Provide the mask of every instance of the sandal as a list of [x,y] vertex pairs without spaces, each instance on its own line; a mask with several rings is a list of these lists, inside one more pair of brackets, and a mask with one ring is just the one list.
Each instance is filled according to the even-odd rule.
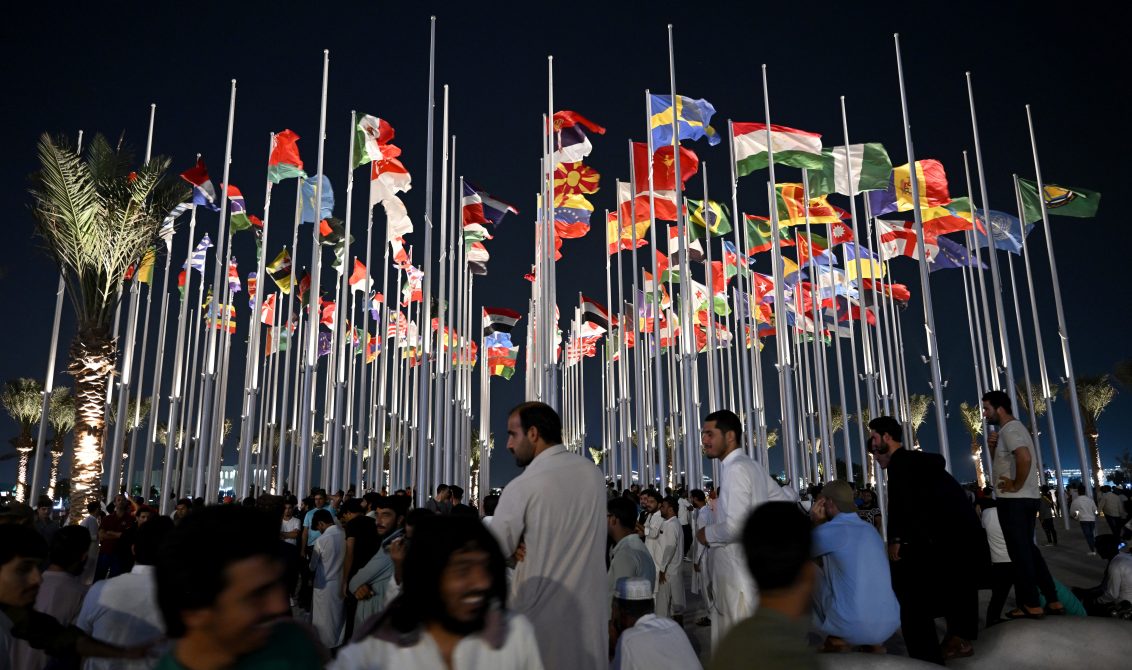
[[1004,614],[1004,618],[1010,620],[1027,619],[1042,620],[1045,616],[1045,611],[1034,613],[1024,609],[1016,609],[1018,608]]
[[1067,614],[1066,608],[1063,606],[1055,608],[1052,608],[1047,605],[1044,609],[1044,613],[1048,615],[1058,616],[1062,616]]

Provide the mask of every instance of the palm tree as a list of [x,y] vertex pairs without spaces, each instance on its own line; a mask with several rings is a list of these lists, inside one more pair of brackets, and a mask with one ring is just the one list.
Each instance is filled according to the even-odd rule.
[[[1033,397],[1035,417],[1041,417],[1048,411],[1049,407],[1048,401],[1043,395],[1043,390],[1040,383],[1031,383],[1029,392]],[[1016,395],[1020,410],[1028,413],[1030,409],[1028,401],[1026,385],[1021,381],[1016,383]],[[1057,394],[1059,390],[1058,385],[1050,384],[1050,392],[1051,396]]]
[[[469,447],[471,484],[470,500],[475,501],[480,501],[479,479],[479,475],[481,467],[481,455],[480,434],[478,428],[472,428],[470,436],[470,443]],[[490,455],[494,449],[494,433],[489,433],[486,449],[489,460]],[[591,453],[596,450],[590,449]]]
[[987,486],[986,475],[982,458],[983,443],[980,438],[983,430],[983,419],[980,407],[970,405],[963,401],[960,406],[962,420],[965,428],[971,437],[971,452],[975,467],[977,484],[981,490]]
[[831,433],[835,434],[845,426],[846,420],[846,415],[842,407],[838,405],[833,405],[830,409],[830,423]]
[[11,440],[18,453],[18,465],[16,498],[21,502],[27,501],[29,496],[29,487],[28,472],[31,455],[35,448],[36,442],[32,435],[32,430],[39,422],[42,411],[42,384],[38,381],[27,377],[8,381],[0,395],[0,402],[20,428],[20,434]]
[[65,449],[65,436],[74,428],[75,420],[75,411],[74,400],[70,393],[70,389],[66,387],[58,387],[53,389],[48,412],[48,420],[54,433],[51,450],[51,466],[47,494],[54,501],[56,485],[58,481],[58,467]]
[[[1098,445],[1099,432],[1096,424],[1099,417],[1111,402],[1116,394],[1116,389],[1109,380],[1108,373],[1097,376],[1079,376],[1076,381],[1078,400],[1082,415],[1084,433],[1089,442],[1090,450],[1090,466],[1093,472],[1096,487],[1103,486],[1104,476]],[[1067,388],[1065,395],[1069,397]]]
[[928,415],[928,411],[933,402],[932,397],[924,394],[910,394],[908,398],[908,404],[909,414],[907,423],[911,434],[913,448],[917,450],[921,449],[918,439],[918,430],[924,423]]
[[70,346],[68,372],[75,378],[76,419],[71,471],[70,515],[76,524],[90,501],[98,499],[103,451],[103,401],[115,366],[116,342],[112,339],[111,326],[123,276],[131,265],[139,262],[153,241],[165,215],[188,196],[187,186],[165,177],[170,161],[158,156],[136,170],[131,167],[132,155],[120,143],[114,147],[102,136],[97,134],[82,156],[63,139],[44,134],[37,145],[41,170],[33,175],[31,192],[37,232],[60,267],[74,311],[77,331]]
[[1132,359],[1125,359],[1118,362],[1114,371],[1114,375],[1117,381],[1126,387],[1132,388]]

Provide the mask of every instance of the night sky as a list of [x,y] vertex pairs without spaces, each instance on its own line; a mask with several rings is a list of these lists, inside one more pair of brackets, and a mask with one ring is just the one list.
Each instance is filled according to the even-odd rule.
[[[533,258],[534,197],[539,187],[540,120],[547,107],[546,55],[555,55],[555,107],[579,112],[607,128],[586,162],[603,174],[592,232],[583,239],[566,241],[557,275],[564,315],[577,292],[604,297],[604,233],[599,212],[614,205],[614,179],[628,179],[626,141],[645,139],[644,92],[669,93],[666,24],[674,23],[678,93],[708,100],[719,110],[712,124],[726,134],[726,120],[763,121],[760,64],[769,66],[772,121],[825,135],[825,146],[841,144],[839,96],[846,95],[851,142],[882,142],[897,166],[906,162],[892,33],[901,33],[916,157],[940,159],[949,173],[952,197],[964,195],[962,151],[973,147],[964,71],[973,72],[991,209],[1014,210],[1011,174],[1034,177],[1023,104],[1033,105],[1045,180],[1105,193],[1096,220],[1053,217],[1052,226],[1076,374],[1103,374],[1132,353],[1127,334],[1132,327],[1119,269],[1127,259],[1126,235],[1119,234],[1120,189],[1132,179],[1115,133],[1124,130],[1123,84],[1128,80],[1123,24],[1110,8],[1092,4],[1055,12],[1035,11],[1033,3],[935,3],[904,10],[888,2],[875,10],[849,9],[854,3],[677,3],[658,0],[650,3],[531,3],[529,10],[460,3],[318,3],[302,5],[237,3],[75,5],[26,4],[0,27],[6,89],[0,191],[8,219],[0,234],[0,311],[8,320],[0,366],[0,380],[44,376],[58,269],[34,236],[27,176],[37,169],[35,145],[40,132],[122,134],[142,157],[150,102],[157,105],[154,152],[173,157],[172,175],[189,168],[200,151],[218,185],[221,180],[230,79],[239,80],[231,179],[244,192],[250,211],[262,216],[268,132],[290,128],[298,133],[307,172],[315,173],[323,48],[331,49],[325,171],[336,189],[336,216],[344,216],[350,110],[376,115],[392,123],[414,186],[403,198],[416,225],[414,261],[420,262],[425,191],[429,14],[438,15],[436,138],[440,152],[440,85],[450,85],[450,131],[457,136],[457,172],[518,207],[488,243],[490,275],[476,280],[475,313],[482,304],[525,311],[530,285],[522,278]],[[931,276],[953,454],[963,455],[968,443],[957,405],[977,401],[959,271],[943,271]],[[913,260],[897,259],[894,277],[910,287],[914,298],[901,316],[912,392],[930,393],[918,275]],[[1044,234],[1039,229],[1030,236],[1046,360],[1055,382],[1063,375]],[[518,472],[504,447],[506,410],[524,398],[521,366],[513,381],[493,380],[491,425],[497,436],[493,484],[502,485]],[[1132,423],[1128,389],[1123,389],[1098,424],[1106,468],[1126,449]],[[728,198],[726,141],[713,148],[702,141],[684,143],[710,165],[710,192],[716,200]],[[290,236],[293,179],[275,188],[269,261]],[[739,180],[740,210],[766,215],[765,171]],[[1067,402],[1054,403],[1063,467],[1078,467]],[[600,442],[598,362],[587,362],[589,441]],[[365,170],[358,170],[354,205],[355,255],[363,254],[366,203]],[[238,419],[237,387],[243,373],[242,337],[236,337],[228,409]],[[242,277],[255,266],[251,236],[235,241]],[[73,323],[66,305],[57,370],[64,365]],[[187,215],[174,241],[174,274],[187,247]],[[774,371],[766,373],[771,428],[778,422]],[[925,450],[938,450],[933,414],[920,434]],[[0,461],[0,482],[9,487],[15,478],[15,459]],[[201,213],[197,230],[216,236],[216,214]],[[970,460],[959,456],[954,472],[963,481],[974,478]],[[1036,372],[1028,304],[1022,305],[1031,365]],[[375,255],[384,237],[384,215],[375,213]],[[797,169],[778,168],[778,181],[801,181]],[[0,438],[17,435],[16,425],[0,417]],[[1022,378],[1012,309],[1006,316]],[[309,241],[300,245],[295,264],[309,264]],[[240,333],[246,332],[246,302],[239,298]],[[774,363],[774,345],[763,350],[764,371]],[[227,442],[226,463],[235,457],[236,430]],[[513,340],[522,344],[528,319],[524,316]],[[769,255],[761,255],[755,269],[769,272]],[[703,196],[698,175],[688,195]],[[154,356],[155,319],[148,354]]]

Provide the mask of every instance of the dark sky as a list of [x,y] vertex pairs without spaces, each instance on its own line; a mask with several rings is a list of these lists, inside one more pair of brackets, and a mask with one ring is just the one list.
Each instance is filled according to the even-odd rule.
[[[773,121],[825,135],[827,145],[841,143],[839,96],[847,95],[851,142],[882,141],[896,164],[906,163],[892,34],[900,31],[917,156],[942,160],[950,176],[952,196],[964,195],[962,152],[973,148],[964,71],[974,73],[991,208],[1012,210],[1011,173],[1033,177],[1023,104],[1033,104],[1046,180],[1101,191],[1106,199],[1096,220],[1054,218],[1055,246],[1077,374],[1102,374],[1131,354],[1127,334],[1132,328],[1119,267],[1126,261],[1126,235],[1117,234],[1121,190],[1130,177],[1120,144],[1111,137],[1125,127],[1122,100],[1128,62],[1115,10],[1095,5],[1057,13],[1037,11],[1032,3],[936,3],[902,11],[892,4],[861,10],[856,3],[682,3],[653,1],[502,8],[464,3],[314,3],[295,10],[273,3],[79,5],[27,4],[0,27],[0,55],[7,87],[0,189],[9,220],[0,233],[0,312],[11,318],[0,357],[0,379],[44,375],[57,271],[33,234],[27,176],[36,169],[35,144],[40,132],[122,134],[142,154],[150,102],[157,104],[154,151],[173,158],[173,174],[185,170],[199,151],[220,183],[230,78],[239,80],[231,181],[242,188],[252,213],[262,214],[267,133],[289,127],[297,132],[308,171],[315,171],[322,49],[331,49],[326,168],[338,194],[337,216],[344,215],[349,110],[381,116],[393,124],[415,187],[404,198],[418,230],[408,241],[420,245],[425,194],[428,15],[438,15],[437,84],[451,86],[451,132],[458,136],[458,172],[518,206],[523,215],[507,219],[491,243],[490,275],[476,283],[475,303],[524,310],[530,286],[522,277],[533,257],[534,195],[538,189],[539,123],[546,106],[546,55],[555,55],[555,106],[580,112],[607,128],[587,162],[603,174],[603,189],[593,199],[598,211],[614,205],[614,179],[627,177],[626,140],[644,140],[643,92],[669,92],[665,24],[674,23],[678,93],[711,101],[719,112],[714,123],[763,120],[759,65],[768,63]],[[962,454],[968,441],[958,416],[959,401],[976,401],[960,273],[933,273],[932,282],[953,453]],[[586,239],[567,241],[558,270],[563,306],[579,291],[604,296],[604,233],[597,225]],[[917,270],[912,260],[897,260],[896,278],[911,287],[914,299],[902,316],[912,392],[929,393]],[[1052,374],[1062,371],[1044,233],[1031,235],[1043,342]],[[517,472],[503,446],[506,409],[523,398],[522,374],[492,383],[493,428],[500,437],[494,462],[497,486]],[[1126,389],[1099,421],[1105,464],[1111,467],[1132,427]],[[711,165],[710,191],[720,199],[727,195],[726,143],[709,149],[704,141],[687,144]],[[766,214],[764,177],[755,174],[740,181],[740,209]],[[1054,405],[1064,466],[1078,466],[1066,402]],[[269,259],[289,235],[290,219],[276,205]],[[586,404],[592,440],[600,440],[597,386]],[[252,242],[246,237],[235,242],[243,276],[253,265]],[[184,262],[185,231],[175,238],[173,266]],[[0,461],[0,483],[14,481],[14,460]],[[364,225],[365,187],[354,206],[355,226]],[[933,425],[921,431],[925,449],[938,449]],[[778,414],[773,375],[768,375],[772,426]],[[204,214],[197,225],[215,236],[216,216]],[[60,366],[74,327],[65,316]],[[293,180],[274,191],[279,201],[293,198]],[[957,458],[957,476],[972,478],[969,459]],[[15,436],[15,424],[0,418],[0,435]],[[782,168],[779,181],[799,180],[798,171]],[[597,362],[590,362],[586,379],[598,379]],[[375,238],[383,238],[383,216],[378,213]],[[763,362],[772,364],[774,347],[766,347]],[[228,413],[236,414],[236,382]],[[514,337],[521,343],[525,318]]]

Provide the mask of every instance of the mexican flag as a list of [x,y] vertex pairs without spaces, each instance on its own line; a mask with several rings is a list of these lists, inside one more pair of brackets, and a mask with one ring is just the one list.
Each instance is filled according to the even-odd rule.
[[[776,163],[800,168],[815,169],[822,169],[822,156],[821,135],[791,128],[772,124],[770,128],[770,147],[773,151]],[[768,151],[766,123],[733,123],[734,140],[733,145],[738,176],[744,176],[768,166],[767,155]]]
[[[1042,190],[1046,208],[1049,214],[1084,218],[1091,218],[1096,215],[1101,197],[1100,193],[1077,188],[1045,184]],[[1038,199],[1038,190],[1036,182],[1023,179],[1019,179],[1025,222],[1032,223],[1041,220],[1041,205]]]
[[891,179],[892,167],[890,159],[881,143],[849,144],[847,161],[845,145],[822,149],[822,165],[820,169],[811,170],[808,175],[811,196],[824,195],[831,193],[838,193],[844,195],[856,195],[864,191],[886,189]]

